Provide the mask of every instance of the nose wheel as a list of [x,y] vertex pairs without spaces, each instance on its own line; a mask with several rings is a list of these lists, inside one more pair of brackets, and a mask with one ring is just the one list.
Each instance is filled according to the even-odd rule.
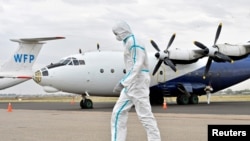
[[80,101],[80,105],[81,109],[92,109],[93,107],[93,103],[91,99],[85,99],[87,98],[83,99]]

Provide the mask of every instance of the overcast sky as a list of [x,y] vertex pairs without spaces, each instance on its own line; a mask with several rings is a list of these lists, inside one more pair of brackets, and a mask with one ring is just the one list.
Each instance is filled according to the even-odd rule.
[[[1,64],[12,55],[17,48],[18,44],[9,40],[13,38],[31,38],[40,37],[63,36],[67,38],[63,40],[48,41],[43,47],[35,64],[34,68],[37,69],[46,65],[52,62],[56,62],[62,57],[77,53],[80,47],[84,51],[96,50],[96,44],[99,43],[102,50],[122,50],[121,42],[117,41],[111,31],[112,27],[116,21],[121,20],[127,21],[136,35],[140,37],[147,47],[148,51],[155,51],[150,43],[150,39],[154,39],[161,48],[165,48],[172,34],[176,32],[176,39],[170,48],[195,48],[192,41],[196,40],[201,42],[208,46],[213,44],[217,27],[219,23],[223,24],[221,35],[217,43],[243,43],[250,40],[250,0],[238,0],[236,1],[230,0],[169,0],[97,0],[5,0],[0,0],[0,48],[1,52],[0,59]],[[0,93],[10,92],[21,93],[35,93],[37,92],[44,93],[41,88],[31,80],[17,86],[1,91]],[[250,82],[245,82],[234,88],[244,89]]]

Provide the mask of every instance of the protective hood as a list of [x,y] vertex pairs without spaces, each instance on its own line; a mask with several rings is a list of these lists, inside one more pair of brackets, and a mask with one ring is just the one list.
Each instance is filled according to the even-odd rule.
[[112,30],[115,35],[117,40],[120,41],[124,40],[125,39],[129,36],[132,35],[132,32],[129,25],[127,23],[123,21],[122,21],[120,22],[119,22],[113,26],[115,27],[112,28]]

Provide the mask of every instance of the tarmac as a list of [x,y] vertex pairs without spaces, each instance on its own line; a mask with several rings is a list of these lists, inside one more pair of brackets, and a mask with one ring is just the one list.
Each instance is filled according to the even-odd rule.
[[[111,132],[110,125],[111,113],[114,103],[95,103],[94,109],[80,109],[78,103],[73,105],[65,102],[21,102],[11,103],[13,107],[11,112],[8,112],[8,102],[0,102],[0,140],[3,141],[111,141]],[[237,124],[250,124],[250,114],[249,112],[250,102],[216,102],[209,105],[204,103],[199,105],[188,106],[172,104],[167,105],[166,110],[161,106],[151,106],[156,119],[161,133],[162,141],[207,141],[208,124],[223,124],[228,125]],[[135,111],[132,109],[129,114],[128,125],[127,141],[147,141],[146,133],[138,119]]]

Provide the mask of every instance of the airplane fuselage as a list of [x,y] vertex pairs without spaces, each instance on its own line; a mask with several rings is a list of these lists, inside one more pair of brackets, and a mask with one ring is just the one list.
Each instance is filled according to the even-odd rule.
[[[242,44],[217,44],[217,41],[221,32],[222,24],[220,23],[217,29],[214,42],[212,46],[207,46],[198,41],[194,41],[194,45],[196,45],[199,49],[177,48],[169,48],[175,38],[176,34],[172,35],[167,46],[164,50],[161,50],[153,40],[150,41],[152,45],[157,52],[155,53],[152,52],[148,53],[148,57],[150,66],[151,81],[150,88],[150,102],[162,104],[165,96],[172,96],[176,97],[177,104],[198,104],[198,96],[206,94],[210,97],[211,89],[214,92],[224,89],[248,79],[250,76],[250,57],[248,57],[250,50],[250,44],[249,42]],[[119,93],[113,93],[113,88],[122,78],[125,74],[123,58],[123,52],[105,51],[99,51],[95,52],[88,52],[81,54],[73,55],[63,59],[58,63],[50,65],[36,72],[33,78],[39,85],[43,86],[44,90],[48,92],[54,92],[61,91],[83,95],[83,99],[80,103],[81,107],[91,108],[93,103],[89,100],[86,100],[85,95],[106,96],[119,96]],[[212,87],[208,92],[207,86]]]
[[[33,79],[40,85],[44,87],[44,90],[48,92],[54,92],[61,91],[79,94],[87,93],[93,96],[119,96],[119,94],[112,92],[114,87],[121,79],[125,74],[123,58],[123,52],[107,51],[108,52],[103,51],[101,52],[89,52],[82,54],[78,54],[70,56],[72,58],[76,58],[76,60],[83,60],[85,64],[79,65],[70,64],[72,65],[56,65],[44,68],[35,75]],[[182,84],[184,87],[192,89],[190,92],[199,95],[203,95],[207,93],[203,90],[205,86],[211,83],[214,89],[214,92],[221,90],[248,79],[250,76],[250,59],[249,57],[238,61],[232,64],[228,63],[213,63],[207,78],[203,80],[202,76],[204,71],[204,66],[206,62],[206,58],[199,59],[197,62],[189,64],[178,64],[176,65],[178,72],[174,72],[167,65],[162,65],[155,75],[151,75],[151,88],[163,89],[165,96],[178,96],[178,89],[177,85]],[[153,53],[149,53],[150,73],[152,71],[157,61]]]

